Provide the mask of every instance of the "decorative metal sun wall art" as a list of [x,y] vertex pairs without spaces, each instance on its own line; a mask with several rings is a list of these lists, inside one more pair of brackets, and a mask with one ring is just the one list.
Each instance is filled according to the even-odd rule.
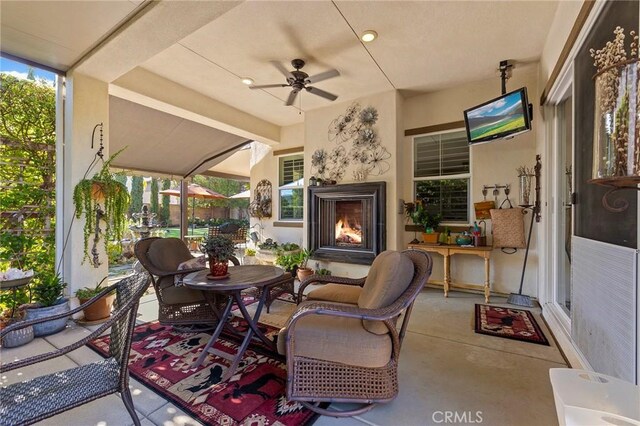
[[369,176],[379,176],[385,174],[390,168],[388,161],[391,157],[390,153],[381,143],[377,129],[375,125],[378,119],[378,113],[375,107],[370,106],[363,108],[357,103],[353,103],[344,114],[339,116],[330,123],[328,131],[328,139],[338,145],[330,150],[323,148],[317,149],[312,155],[312,173],[318,178],[324,180],[341,181],[350,165],[354,164],[355,168],[352,172],[353,179],[357,181],[364,181]]
[[264,179],[259,182],[254,191],[254,198],[249,207],[250,216],[262,219],[263,218],[270,218],[272,215],[272,183],[268,180]]

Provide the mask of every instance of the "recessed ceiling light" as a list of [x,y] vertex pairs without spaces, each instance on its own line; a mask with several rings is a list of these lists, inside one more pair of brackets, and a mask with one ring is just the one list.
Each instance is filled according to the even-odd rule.
[[254,80],[250,78],[246,77],[244,77],[240,80],[246,85],[252,85],[254,82]]
[[370,42],[376,39],[378,35],[377,32],[376,32],[372,30],[366,30],[361,36],[361,40],[365,42]]

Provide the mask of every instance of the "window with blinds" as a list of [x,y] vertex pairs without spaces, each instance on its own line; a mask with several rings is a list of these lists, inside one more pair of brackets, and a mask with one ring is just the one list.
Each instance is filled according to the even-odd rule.
[[457,131],[448,133],[427,135],[414,138],[414,187],[415,199],[422,200],[434,213],[440,213],[443,222],[454,222],[469,223],[469,215],[470,158],[468,142],[465,131]]
[[279,158],[279,220],[302,220],[303,216],[304,180],[304,164],[303,155],[294,155]]

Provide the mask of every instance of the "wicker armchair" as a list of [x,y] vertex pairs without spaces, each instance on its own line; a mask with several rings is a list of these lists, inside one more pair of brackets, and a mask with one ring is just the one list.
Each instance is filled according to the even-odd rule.
[[[183,241],[177,238],[163,238],[153,237],[139,240],[134,247],[134,253],[142,265],[151,275],[152,282],[155,289],[159,308],[158,319],[161,324],[177,326],[186,325],[216,325],[218,321],[216,314],[212,309],[202,292],[184,287],[175,287],[174,282],[174,277],[179,274],[185,274],[202,270],[203,268],[177,270],[180,263],[193,258],[186,245]],[[238,265],[239,261],[235,257],[231,260],[234,265]]]
[[[347,280],[334,277],[309,277],[304,284],[316,281],[331,282],[343,289],[354,285],[359,294],[356,303],[344,303],[343,295],[337,294],[338,301],[307,300],[300,304],[278,336],[278,351],[287,356],[287,397],[322,415],[345,417],[363,413],[371,409],[378,403],[389,402],[398,395],[398,359],[402,341],[405,334],[414,301],[429,278],[433,261],[425,251],[409,250],[403,252],[385,251],[376,258],[365,280]],[[361,403],[365,406],[348,411],[329,411],[319,405],[324,402]],[[403,312],[401,324],[397,324]]]
[[0,332],[0,339],[11,331],[53,319],[64,318],[80,311],[111,291],[116,290],[116,299],[111,318],[86,337],[63,348],[10,363],[0,365],[0,374],[56,358],[81,347],[111,328],[110,357],[100,361],[32,379],[0,388],[0,425],[26,425],[34,423],[118,391],[121,395],[125,406],[135,425],[140,425],[128,386],[128,364],[130,347],[140,298],[151,283],[146,272],[128,277],[109,287],[93,298],[79,307],[67,313],[15,324]]

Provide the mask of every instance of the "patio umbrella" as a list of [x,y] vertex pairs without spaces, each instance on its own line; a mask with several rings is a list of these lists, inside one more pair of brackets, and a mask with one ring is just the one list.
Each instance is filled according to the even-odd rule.
[[250,190],[247,190],[240,193],[231,196],[228,198],[237,199],[249,199],[250,197]]
[[[193,199],[192,206],[192,235],[195,224],[194,217],[195,219],[195,199],[227,199],[227,197],[214,191],[197,184],[193,183],[188,185],[187,197],[191,198]],[[180,188],[172,188],[165,190],[159,191],[159,194],[166,195],[175,196],[180,197]]]

